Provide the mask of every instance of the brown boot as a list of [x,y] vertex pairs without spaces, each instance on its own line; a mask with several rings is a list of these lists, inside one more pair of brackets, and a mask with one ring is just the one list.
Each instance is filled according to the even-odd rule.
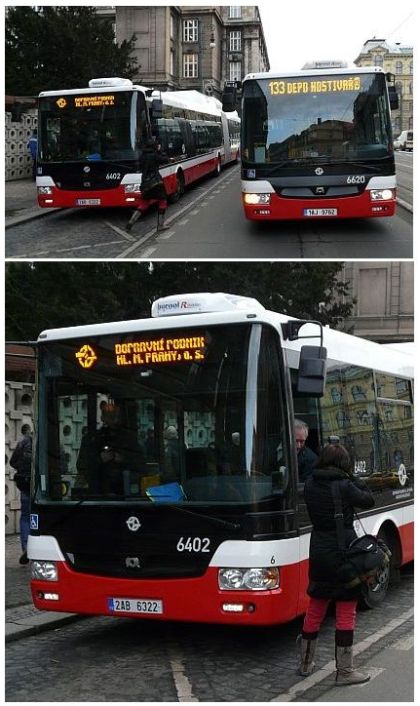
[[317,637],[313,637],[312,639],[306,639],[300,634],[297,638],[296,642],[298,649],[298,672],[300,675],[305,677],[311,675],[315,668],[315,656],[317,644]]
[[141,216],[142,215],[140,210],[136,210],[132,215],[129,221],[126,226],[126,231],[130,232],[133,226]]
[[158,212],[158,216],[156,232],[159,232],[164,231],[169,229],[169,226],[165,224],[165,213],[167,212],[159,210]]
[[335,652],[337,672],[336,670],[335,686],[358,684],[367,682],[370,678],[370,674],[360,671],[355,670],[353,666],[353,631],[336,630],[336,643]]

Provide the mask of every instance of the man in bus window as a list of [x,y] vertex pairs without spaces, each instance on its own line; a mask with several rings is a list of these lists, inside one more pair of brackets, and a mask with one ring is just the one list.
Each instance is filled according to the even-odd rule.
[[138,444],[135,431],[123,426],[123,416],[121,407],[113,402],[102,401],[101,406],[101,416],[102,426],[98,429],[91,433],[87,432],[83,437],[77,462],[77,468],[80,475],[86,479],[92,492],[117,492],[122,491],[122,475],[124,470],[133,471],[141,475],[145,470],[145,463],[144,454]]
[[299,482],[304,483],[311,474],[319,457],[306,445],[306,443],[309,432],[308,425],[303,421],[299,419],[295,419],[294,424],[295,440],[298,463]]

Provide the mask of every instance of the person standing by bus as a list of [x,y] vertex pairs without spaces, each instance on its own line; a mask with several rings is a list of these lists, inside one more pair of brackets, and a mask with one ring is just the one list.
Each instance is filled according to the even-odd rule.
[[298,463],[299,482],[303,484],[311,474],[314,467],[318,460],[318,457],[306,444],[309,432],[309,427],[305,422],[299,419],[295,419],[294,424],[295,440]]
[[34,182],[36,179],[37,151],[37,146],[38,142],[37,133],[37,129],[34,129],[30,138],[27,144],[27,148],[29,152],[32,159],[32,178]]
[[[163,179],[159,171],[159,166],[168,163],[169,160],[167,156],[161,149],[161,144],[151,137],[146,143],[140,159],[140,167],[142,174],[141,192],[143,201],[158,201],[158,215],[156,232],[160,232],[170,228],[165,223],[165,216],[167,208],[167,195]],[[126,227],[129,232],[141,215],[141,210],[139,207],[131,217]]]
[[310,599],[301,634],[297,637],[300,648],[300,661],[298,669],[301,676],[309,676],[315,668],[315,655],[319,630],[324,619],[331,599],[335,601],[336,615],[335,647],[336,665],[335,685],[341,685],[362,683],[369,680],[370,675],[353,669],[353,643],[357,603],[360,596],[360,586],[349,588],[340,583],[337,577],[343,558],[338,543],[332,487],[333,482],[339,481],[342,501],[346,546],[357,537],[353,527],[354,507],[369,509],[374,506],[374,498],[365,483],[351,475],[351,460],[347,451],[342,445],[334,443],[326,446],[322,451],[316,467],[306,482],[304,489],[304,496],[313,528],[311,535],[309,557],[309,581],[308,592]]
[[32,461],[32,433],[29,425],[25,424],[22,428],[22,438],[17,444],[10,459],[10,466],[17,471],[13,479],[20,493],[21,506],[20,523],[20,538],[22,554],[18,562],[23,565],[29,563],[27,555],[27,544],[30,531],[30,488]]

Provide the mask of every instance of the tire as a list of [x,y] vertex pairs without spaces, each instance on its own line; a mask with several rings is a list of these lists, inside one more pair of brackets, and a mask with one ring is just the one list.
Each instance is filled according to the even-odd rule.
[[179,199],[185,192],[185,182],[183,172],[179,170],[176,176],[176,189],[174,193],[168,196],[168,202],[172,204],[176,203]]
[[221,171],[221,160],[220,156],[218,156],[217,163],[215,168],[212,174],[213,174],[214,177],[218,177],[220,175]]
[[384,600],[390,585],[398,582],[399,577],[399,573],[397,553],[397,545],[394,537],[391,537],[387,532],[380,530],[378,534],[379,538],[386,542],[392,553],[389,565],[378,575],[378,582],[372,587],[364,585],[362,589],[361,607],[368,609],[373,609],[380,605]]

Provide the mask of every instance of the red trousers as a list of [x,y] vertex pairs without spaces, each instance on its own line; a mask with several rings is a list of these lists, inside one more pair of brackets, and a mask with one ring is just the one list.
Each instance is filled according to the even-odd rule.
[[[326,614],[330,601],[326,599],[317,599],[311,597],[309,605],[304,620],[303,629],[305,633],[313,633],[318,632]],[[336,601],[336,630],[355,630],[356,614],[357,601]]]

